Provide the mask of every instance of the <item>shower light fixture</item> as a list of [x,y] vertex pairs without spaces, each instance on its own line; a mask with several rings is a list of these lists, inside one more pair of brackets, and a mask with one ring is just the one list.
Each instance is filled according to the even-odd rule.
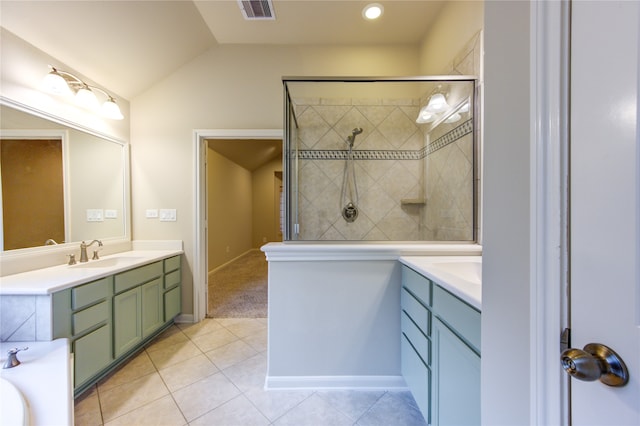
[[58,95],[71,95],[75,93],[76,102],[83,107],[93,110],[99,110],[100,104],[95,94],[96,91],[101,93],[106,99],[102,105],[101,109],[102,115],[107,118],[119,120],[124,118],[120,110],[113,97],[103,89],[95,86],[89,85],[76,76],[66,71],[59,70],[50,65],[51,71],[44,77],[44,84],[46,89],[51,92]]
[[373,20],[377,19],[381,16],[382,16],[384,9],[382,5],[377,3],[371,3],[373,4],[369,4],[363,9],[362,14],[365,19],[369,20]]

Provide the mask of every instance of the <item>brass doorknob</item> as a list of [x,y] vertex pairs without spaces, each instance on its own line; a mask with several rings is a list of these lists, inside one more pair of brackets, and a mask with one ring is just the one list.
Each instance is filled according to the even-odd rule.
[[599,380],[603,383],[609,386],[620,387],[626,385],[629,379],[629,374],[626,365],[615,351],[602,344],[595,343],[591,343],[585,346],[583,350],[572,348],[565,350],[561,356],[561,363],[564,370],[574,378],[585,381],[592,381]]

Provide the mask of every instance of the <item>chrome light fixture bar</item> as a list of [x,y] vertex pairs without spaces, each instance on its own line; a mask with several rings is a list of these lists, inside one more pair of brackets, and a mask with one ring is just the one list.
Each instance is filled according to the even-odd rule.
[[[123,119],[124,117],[114,98],[107,92],[103,89],[86,83],[76,76],[68,72],[60,70],[50,65],[50,72],[44,77],[44,84],[47,90],[58,95],[74,95],[77,103],[82,106],[91,110],[101,109],[102,115],[107,118],[119,120]],[[94,92],[98,91],[107,99],[100,105]]]

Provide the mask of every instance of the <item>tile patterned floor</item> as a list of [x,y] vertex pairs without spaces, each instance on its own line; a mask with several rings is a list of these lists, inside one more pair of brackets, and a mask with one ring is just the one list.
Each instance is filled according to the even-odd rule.
[[426,424],[409,392],[361,391],[264,391],[264,381],[266,373],[267,325],[266,319],[206,319],[200,323],[174,325],[120,368],[75,400],[75,425],[222,425],[237,426],[264,425],[287,426],[339,426],[343,425],[374,426],[421,426]]

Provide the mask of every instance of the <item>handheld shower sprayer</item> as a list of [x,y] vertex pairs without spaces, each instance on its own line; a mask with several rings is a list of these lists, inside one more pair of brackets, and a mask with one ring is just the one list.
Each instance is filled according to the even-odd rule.
[[356,135],[360,134],[364,131],[363,130],[362,128],[354,128],[352,131],[352,135],[349,135],[347,138],[347,142],[352,148],[355,141]]

